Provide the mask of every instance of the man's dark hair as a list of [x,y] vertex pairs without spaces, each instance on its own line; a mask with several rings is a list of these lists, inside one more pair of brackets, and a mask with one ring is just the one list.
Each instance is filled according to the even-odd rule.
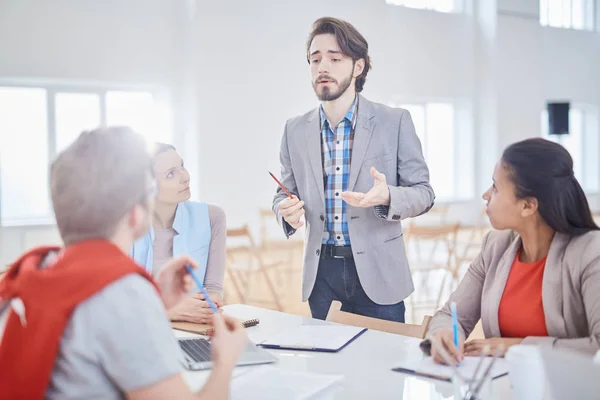
[[315,36],[323,34],[331,34],[335,36],[339,46],[343,55],[352,58],[354,63],[360,59],[364,59],[365,65],[361,74],[356,78],[355,85],[356,92],[362,92],[368,72],[371,68],[371,61],[368,52],[368,44],[366,40],[352,24],[342,20],[330,17],[323,17],[314,22],[313,27],[308,39],[306,48],[307,50],[307,59],[310,64],[310,47]]

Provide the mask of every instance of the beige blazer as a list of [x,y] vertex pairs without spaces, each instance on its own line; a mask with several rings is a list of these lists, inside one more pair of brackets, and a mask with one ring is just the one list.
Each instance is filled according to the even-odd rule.
[[[543,276],[542,300],[549,337],[528,337],[524,339],[523,344],[537,344],[550,347],[572,349],[592,355],[600,348],[600,231],[594,231],[577,237],[556,233],[551,244]],[[444,307],[435,314],[430,325],[428,336],[442,329],[452,329],[449,303],[455,300],[457,307],[459,330],[467,338],[480,318],[486,338],[501,337],[498,320],[498,308],[512,264],[521,245],[521,238],[512,231],[492,231],[485,237],[481,252],[471,265],[465,276]]]

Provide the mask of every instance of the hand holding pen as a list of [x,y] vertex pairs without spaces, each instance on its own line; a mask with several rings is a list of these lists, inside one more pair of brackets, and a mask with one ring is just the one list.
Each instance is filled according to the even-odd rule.
[[201,291],[203,295],[205,300],[209,305],[213,312],[216,313],[218,312],[218,309],[210,297],[203,284],[203,283],[196,274],[194,270],[190,265],[186,265],[186,268],[189,274],[193,279],[196,285],[197,289]]
[[193,279],[186,270],[187,266],[191,265],[195,266],[194,261],[189,257],[184,255],[173,259],[164,265],[156,275],[155,281],[160,291],[160,294],[167,310],[171,309],[177,305],[186,298],[193,285]]
[[434,336],[438,345],[432,345],[431,353],[435,362],[442,364],[448,364],[448,359],[443,357],[442,356],[440,351],[443,350],[447,351],[451,357],[452,365],[459,365],[464,356],[464,339],[459,335],[458,326],[458,318],[456,304],[455,302],[450,303],[452,326],[452,330],[444,330],[436,332]]
[[270,175],[287,195],[288,197],[280,201],[278,205],[279,214],[292,228],[297,229],[304,225],[302,218],[305,212],[304,207],[304,202],[298,199],[298,197],[291,194],[288,190],[273,174],[269,172]]

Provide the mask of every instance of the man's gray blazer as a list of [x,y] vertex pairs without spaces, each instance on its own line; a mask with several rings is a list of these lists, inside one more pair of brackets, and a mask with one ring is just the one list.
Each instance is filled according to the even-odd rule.
[[[365,292],[377,304],[395,304],[407,298],[414,289],[403,240],[401,220],[422,214],[432,207],[435,195],[429,183],[429,172],[424,159],[420,142],[408,111],[373,103],[360,96],[352,153],[348,191],[367,192],[373,187],[374,181],[369,168],[374,167],[386,176],[391,198],[387,218],[378,218],[374,208],[360,208],[347,205],[346,211],[351,245],[358,275]],[[282,184],[292,193],[305,202],[306,235],[305,240],[302,297],[305,302],[311,294],[317,275],[326,214],[324,196],[320,116],[318,108],[306,114],[287,121],[281,143],[280,157]],[[273,210],[288,236],[295,231],[279,216],[278,205],[287,195],[279,187],[273,201]]]

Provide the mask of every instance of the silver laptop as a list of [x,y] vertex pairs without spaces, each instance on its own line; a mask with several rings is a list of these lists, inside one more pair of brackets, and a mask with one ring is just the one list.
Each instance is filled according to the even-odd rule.
[[[211,342],[207,338],[179,338],[178,341],[182,351],[183,361],[184,367],[189,370],[196,371],[209,369],[212,367],[211,354]],[[237,362],[237,366],[242,366],[264,364],[275,363],[278,359],[266,350],[257,346],[253,343],[249,342],[245,351]]]
[[594,363],[591,356],[589,357],[571,351],[542,349],[541,353],[546,374],[547,381],[552,399],[557,399],[598,400],[600,397],[600,365]]

